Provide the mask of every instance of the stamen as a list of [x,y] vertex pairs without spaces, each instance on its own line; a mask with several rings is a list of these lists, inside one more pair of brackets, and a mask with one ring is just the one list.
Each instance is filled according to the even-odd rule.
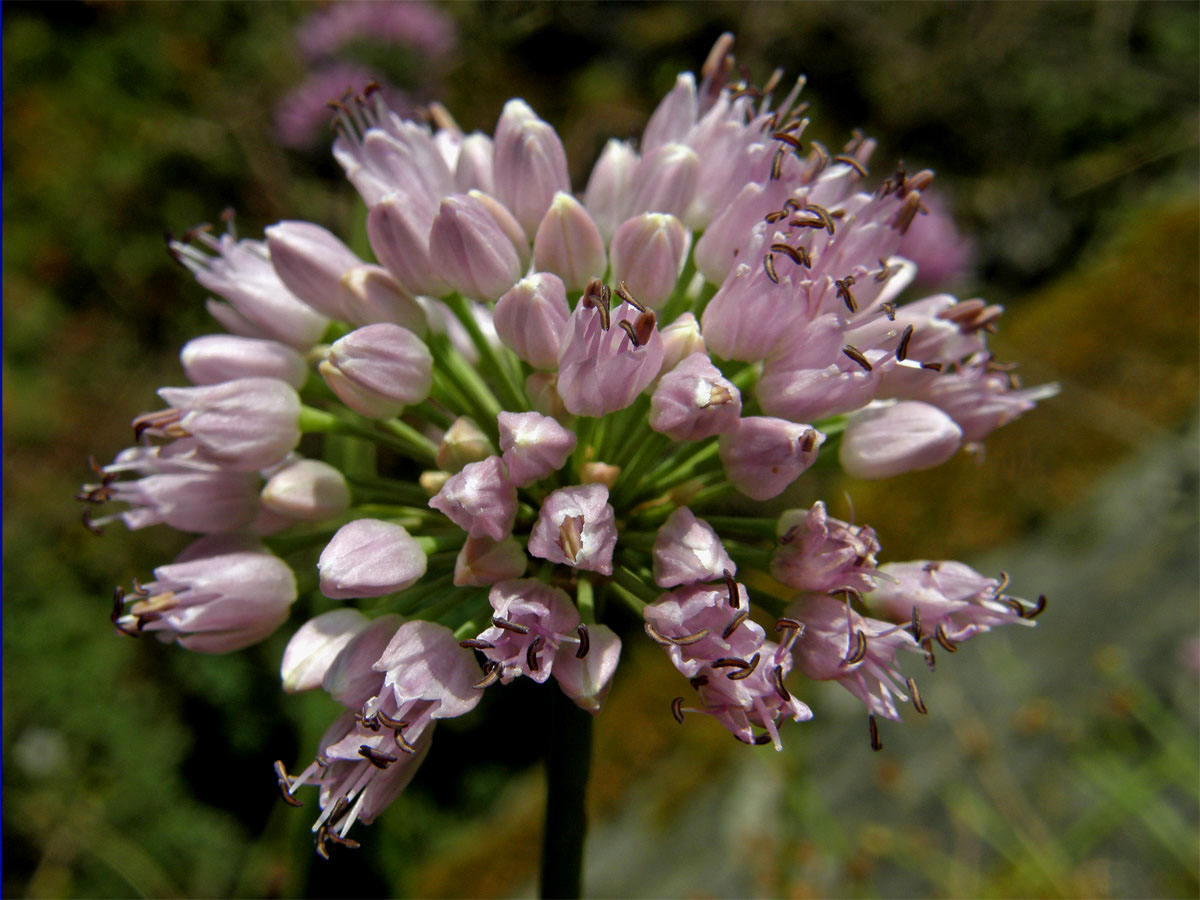
[[830,160],[830,154],[827,148],[819,141],[813,139],[810,143],[811,150],[816,153],[819,160],[818,171],[823,170],[828,164]]
[[590,649],[590,639],[589,632],[585,624],[580,624],[577,629],[580,643],[576,653],[576,658],[581,659],[586,657]]
[[615,293],[624,302],[632,306],[640,312],[646,312],[646,307],[634,298],[623,280],[619,284]]
[[359,724],[371,731],[378,732],[382,726],[379,720],[375,715],[368,716],[361,712],[355,715],[355,717]]
[[113,604],[110,616],[111,621],[116,624],[118,620],[124,613],[125,592],[119,585],[114,587],[113,596]]
[[786,218],[789,213],[786,209],[771,211],[764,217],[764,221],[770,224],[774,224],[784,218]]
[[277,760],[274,764],[274,769],[277,776],[277,782],[284,800],[289,806],[299,807],[304,805],[291,792],[291,781],[284,765],[281,760]]
[[674,642],[667,638],[657,631],[651,623],[645,621],[644,629],[649,637],[656,643],[662,646],[669,646]]
[[744,670],[751,667],[751,663],[739,658],[733,657],[721,657],[709,664],[712,669],[728,668],[732,668],[740,670]]
[[529,631],[528,627],[511,621],[503,617],[498,616],[493,616],[492,623],[496,627],[522,635],[526,635]]
[[703,628],[694,633],[677,638],[671,637],[666,638],[667,643],[679,646],[687,646],[698,642],[709,634],[709,629]]
[[778,284],[779,280],[778,275],[776,274],[773,255],[769,253],[764,256],[763,265],[765,271],[768,277],[773,283]]
[[1013,597],[1005,596],[995,597],[995,599],[1009,607],[1018,617],[1025,618],[1027,612],[1026,607]]
[[736,609],[740,608],[740,598],[737,589],[737,585],[732,571],[726,568],[723,572],[724,578],[728,593],[729,604],[732,608]]
[[873,370],[872,365],[862,352],[852,345],[847,344],[842,348],[842,352],[848,357],[870,374]]
[[416,749],[403,735],[401,730],[398,728],[394,730],[394,742],[399,749],[410,755],[415,753]]
[[816,445],[818,437],[818,432],[814,429],[809,428],[801,437],[798,445],[801,452],[806,454],[812,452]]
[[585,308],[595,308],[600,313],[602,330],[608,331],[610,325],[609,308],[606,296],[607,288],[599,278],[593,277],[588,283],[580,303]]
[[939,362],[926,362],[921,364],[921,368],[937,372],[941,372],[943,368],[943,364]]
[[334,830],[326,830],[325,839],[331,841],[336,844],[352,849],[358,849],[361,845],[358,841],[341,835]]
[[637,336],[631,323],[626,320],[622,320],[618,324],[621,329],[627,334],[631,342],[635,348],[640,346]]
[[949,639],[944,624],[939,624],[935,631],[935,637],[939,644],[949,652],[953,653],[958,651],[957,645]]
[[792,698],[784,683],[784,678],[783,667],[781,664],[774,667],[772,677],[773,684],[778,695],[784,703],[790,703]]
[[495,645],[487,641],[476,639],[467,639],[459,642],[459,646],[465,649],[484,650],[494,649]]
[[545,643],[545,637],[539,634],[529,646],[526,652],[526,660],[528,668],[532,672],[538,672],[540,669],[540,662],[538,655]]
[[753,656],[748,662],[748,667],[738,672],[728,674],[727,677],[731,680],[742,680],[751,676],[756,669],[760,661],[761,653],[757,652]]
[[791,133],[780,131],[776,131],[771,134],[772,139],[785,143],[792,147],[798,152],[802,151],[803,147],[801,140]]
[[788,225],[795,227],[804,227],[818,229],[823,229],[825,226],[825,221],[818,217],[804,217],[800,216],[789,220]]
[[911,190],[906,195],[900,208],[895,215],[892,225],[901,235],[906,234],[918,212],[924,209],[922,205],[919,191]]
[[851,156],[847,155],[838,155],[833,157],[834,162],[842,163],[850,166],[855,169],[859,176],[864,177],[868,176],[868,171],[858,160]]
[[647,309],[640,313],[634,320],[633,327],[636,334],[638,346],[647,344],[652,336],[657,323],[656,315],[653,310]]
[[377,711],[373,717],[385,726],[394,730],[401,729],[408,727],[410,722],[396,719],[381,711]]
[[889,321],[895,322],[896,310],[896,305],[891,302],[885,302],[880,305],[880,307],[884,312]]
[[935,671],[936,665],[936,659],[932,649],[932,638],[927,635],[920,642],[925,654],[925,660],[927,667],[930,671]]
[[772,743],[772,739],[770,733],[763,733],[755,736],[752,743],[756,746],[761,746]]
[[366,759],[375,767],[381,769],[385,769],[393,763],[397,761],[397,757],[378,751],[366,744],[360,746],[358,754]]
[[902,334],[895,353],[897,360],[902,361],[907,360],[908,347],[914,331],[914,325],[907,325]]
[[912,611],[910,631],[915,639],[919,644],[922,638],[921,617],[919,606],[914,605]]
[[693,688],[698,690],[700,687],[705,686],[710,682],[706,675],[696,675],[688,681]]
[[1044,611],[1048,605],[1048,600],[1044,594],[1039,596],[1036,605],[1032,610],[1026,612],[1025,618],[1030,620],[1034,619]]
[[722,639],[727,641],[734,632],[748,618],[748,611],[742,610],[726,627],[722,633]]
[[672,714],[678,724],[683,724],[684,720],[682,707],[685,699],[681,696],[677,696],[672,700],[671,705]]
[[[582,533],[585,520],[583,515],[565,516],[559,527],[559,535],[557,542],[564,554],[572,563],[576,562],[578,555],[582,549]],[[629,323],[621,322],[623,327]]]
[[781,545],[785,545],[791,543],[796,537],[800,533],[801,525],[797,524],[788,529],[779,539]]
[[844,660],[844,664],[849,665],[854,665],[862,661],[867,656],[868,650],[868,643],[866,635],[862,629],[855,630],[855,643],[852,650]]
[[834,235],[835,231],[835,224],[834,219],[828,210],[818,204],[807,203],[803,206],[805,211],[811,211],[821,218],[829,235]]
[[870,741],[872,750],[877,752],[881,750],[883,746],[880,737],[877,722],[873,713],[869,717]]
[[473,684],[473,688],[482,690],[499,680],[501,676],[501,667],[500,663],[494,660],[489,660],[484,666],[484,677]]
[[858,305],[849,288],[855,283],[855,278],[852,274],[835,281],[837,295],[843,300],[844,304],[851,313],[857,312]]
[[771,251],[783,253],[789,257],[795,264],[803,266],[810,269],[812,264],[811,258],[805,248],[801,247],[793,247],[784,243],[776,243],[771,245]]
[[85,528],[95,535],[99,536],[103,535],[103,528],[92,520],[91,510],[85,508],[82,512],[82,522]]
[[922,715],[926,715],[928,711],[920,696],[914,677],[909,676],[906,680],[907,688],[911,696],[912,703],[917,712]]
[[776,151],[772,161],[770,176],[771,181],[780,180],[782,176],[782,168],[786,153],[785,149],[781,148]]

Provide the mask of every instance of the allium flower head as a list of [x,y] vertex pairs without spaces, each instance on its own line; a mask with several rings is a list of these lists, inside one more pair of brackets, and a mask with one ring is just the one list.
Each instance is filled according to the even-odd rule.
[[[135,419],[137,441],[78,495],[88,505],[120,500],[128,511],[84,521],[96,530],[119,517],[132,529],[160,523],[208,535],[115,608],[112,620],[128,634],[150,631],[211,653],[250,645],[283,624],[300,583],[316,585],[319,614],[295,632],[280,667],[286,691],[320,687],[344,708],[299,776],[276,765],[285,801],[306,783],[318,786],[317,851],[347,844],[354,821],[370,822],[408,783],[430,747],[436,720],[465,714],[520,675],[551,687],[591,714],[600,710],[620,660],[625,606],[695,693],[668,703],[676,720],[701,712],[747,744],[783,745],[785,725],[814,717],[797,695],[799,680],[837,681],[867,706],[878,750],[876,718],[899,719],[898,697],[925,711],[900,651],[920,660],[1000,624],[1029,621],[1041,611],[960,563],[883,563],[875,530],[832,517],[821,500],[778,516],[763,503],[796,490],[814,465],[873,479],[939,464],[1053,393],[1053,386],[1025,389],[985,346],[1001,309],[940,294],[904,302],[917,268],[901,255],[934,174],[870,174],[874,143],[860,134],[834,150],[808,137],[796,84],[733,82],[732,36],[723,35],[697,75],[682,73],[636,140],[610,139],[579,195],[572,190],[564,141],[523,99],[507,102],[492,134],[466,134],[437,103],[418,122],[392,110],[373,87],[339,102],[333,155],[368,207],[364,228],[374,261],[321,226],[290,219],[268,227],[265,243],[195,228],[170,247],[204,287],[223,297],[209,308],[231,335],[197,339],[183,353],[192,387],[162,389],[168,408]],[[309,34],[313,47],[336,46],[374,16],[402,16],[399,8],[340,3]]]

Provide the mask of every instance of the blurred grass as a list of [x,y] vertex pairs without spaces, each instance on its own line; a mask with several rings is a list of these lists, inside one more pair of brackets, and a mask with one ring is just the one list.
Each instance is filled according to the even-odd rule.
[[[932,716],[887,731],[883,756],[869,754],[861,714],[828,688],[805,690],[820,719],[785,733],[786,754],[748,754],[712,722],[673,723],[667,705],[679,679],[654,647],[638,647],[635,622],[609,707],[598,720],[591,881],[597,894],[664,896],[1196,896],[1196,679],[1176,663],[1180,641],[1196,634],[1194,431],[1197,377],[1197,6],[1177,3],[986,4],[463,3],[444,7],[460,28],[460,53],[445,73],[444,98],[464,128],[491,130],[504,98],[521,95],[562,131],[577,187],[606,136],[635,134],[678,70],[696,67],[721,29],[737,30],[739,56],[761,82],[774,64],[808,75],[816,136],[836,144],[856,125],[882,139],[876,165],[932,165],[979,241],[978,273],[961,287],[1010,306],[995,346],[1021,363],[1027,382],[1060,381],[1064,395],[989,439],[986,466],[961,457],[938,470],[871,485],[814,478],[798,487],[793,503],[850,493],[859,518],[880,530],[886,558],[975,556],[1034,536],[1056,549],[1018,587],[1059,586],[1039,630],[969,646],[927,692]],[[128,442],[128,418],[154,404],[153,388],[178,381],[177,347],[207,329],[201,292],[162,250],[162,229],[183,229],[233,204],[248,235],[283,217],[311,218],[345,234],[361,232],[356,200],[325,152],[285,153],[271,139],[271,104],[304,74],[289,30],[315,8],[307,4],[8,4],[4,8],[4,625],[4,896],[502,896],[532,891],[540,826],[539,693],[517,684],[438,732],[438,748],[397,806],[363,834],[364,850],[317,865],[307,838],[308,817],[277,802],[269,764],[306,758],[333,710],[321,697],[281,697],[274,681],[285,634],[244,654],[214,660],[108,634],[110,587],[171,558],[185,541],[165,531],[87,535],[70,500],[89,452],[106,459]],[[1150,465],[1137,451],[1178,444],[1179,494],[1126,491]],[[1104,524],[1128,516],[1143,497],[1176,518],[1103,542]],[[1089,572],[1105,572],[1114,598],[1105,605]],[[1090,500],[1109,477],[1108,506]]]

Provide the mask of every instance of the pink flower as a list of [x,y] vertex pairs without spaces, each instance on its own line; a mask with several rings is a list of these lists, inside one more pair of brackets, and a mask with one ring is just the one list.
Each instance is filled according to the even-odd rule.
[[354,608],[339,608],[322,614],[308,621],[295,632],[285,648],[281,665],[281,678],[284,691],[290,693],[305,691],[319,687],[333,661],[353,638],[370,624],[370,620]]
[[[442,199],[438,213],[432,224],[429,239],[430,261],[453,289],[473,299],[494,300],[505,294],[521,276],[523,267],[516,246],[488,207],[479,198],[460,194],[452,194]],[[508,211],[497,205],[500,215],[508,217]]]
[[515,485],[522,487],[537,482],[563,467],[577,443],[577,437],[552,418],[535,412],[521,413],[501,412],[498,417],[500,444],[503,460]]
[[607,265],[604,241],[596,225],[584,207],[568,193],[560,191],[556,195],[536,231],[533,252],[534,265],[538,270],[558,272],[568,290],[582,290],[592,278],[602,276]]
[[554,129],[544,121],[522,100],[510,100],[505,106],[497,126],[494,138],[494,182],[497,196],[513,213],[524,229],[531,240],[557,192],[570,190],[566,158],[562,143]]
[[346,317],[341,302],[341,279],[345,273],[364,263],[338,238],[326,229],[313,223],[298,221],[283,221],[266,229],[267,242],[273,268],[280,279],[289,290],[307,304],[330,318],[341,319]]
[[561,648],[565,646],[568,654],[573,656],[581,642],[579,613],[565,592],[535,579],[522,579],[497,583],[489,592],[489,601],[494,611],[493,625],[479,634],[474,645],[490,662],[484,669],[506,684],[523,674],[539,683],[544,683],[552,673]]
[[676,668],[687,678],[693,678],[708,664],[726,658],[750,659],[763,644],[765,633],[759,625],[746,617],[749,610],[748,596],[744,586],[734,583],[731,575],[725,584],[717,586],[689,585],[666,594],[643,610],[647,633],[666,650]]
[[739,426],[741,407],[741,392],[713,365],[706,353],[694,353],[661,378],[652,396],[649,423],[651,428],[677,441],[694,441],[735,431]]
[[570,315],[564,284],[557,275],[542,272],[531,275],[521,280],[497,301],[494,314],[496,331],[503,343],[523,360],[536,368],[551,369],[557,367],[560,348]]
[[852,476],[867,479],[880,479],[937,466],[951,458],[961,445],[962,431],[948,415],[928,404],[908,401],[869,406],[851,415],[839,448],[839,456],[843,469]]
[[360,518],[342,526],[322,551],[318,564],[321,592],[332,599],[376,597],[404,590],[414,584],[425,574],[427,562],[425,552],[402,526],[376,519]]
[[188,378],[194,385],[210,385],[246,377],[269,377],[279,379],[298,389],[303,385],[308,375],[308,367],[301,356],[291,347],[273,340],[220,334],[195,338],[185,344],[180,354],[181,363]]
[[875,555],[881,549],[875,533],[869,526],[856,526],[828,516],[823,502],[817,501],[810,510],[790,510],[781,516],[778,524],[779,544],[772,557],[770,569],[772,576],[795,590],[818,593],[829,593],[846,590],[862,593],[873,589],[878,580]]
[[661,310],[674,292],[691,244],[691,234],[675,216],[659,213],[646,213],[623,222],[612,239],[612,259],[613,279],[626,284],[629,290],[641,303],[655,310]]
[[289,566],[248,538],[223,535],[202,538],[188,546],[173,563],[155,569],[155,580],[126,597],[127,611],[114,610],[114,622],[124,633],[157,632],[163,641],[175,640],[187,649],[210,653],[224,653],[243,648],[266,638],[284,622],[297,595],[295,579]]
[[800,425],[778,418],[754,416],[740,419],[736,427],[719,437],[719,453],[728,478],[740,492],[755,500],[766,500],[778,495],[815,462],[819,446],[823,443],[824,435],[807,425]]
[[557,563],[608,575],[612,575],[612,560],[617,540],[613,508],[608,503],[609,491],[601,484],[589,484],[554,490],[544,501],[530,536],[528,548],[530,554]]
[[351,501],[350,489],[342,472],[333,466],[320,460],[298,459],[285,465],[270,475],[260,495],[264,507],[273,512],[299,521],[318,521],[340,515],[350,507]]
[[361,327],[334,342],[318,369],[328,385],[346,405],[363,416],[376,419],[396,416],[405,406],[419,403],[427,397],[431,388],[433,359],[425,343],[408,329],[388,322]]
[[736,575],[737,567],[726,551],[714,529],[704,520],[696,518],[687,507],[680,507],[671,513],[656,535],[652,555],[654,582],[660,587],[666,588],[722,579],[726,571]]
[[429,502],[429,506],[443,513],[472,537],[489,537],[499,542],[512,533],[517,508],[517,490],[499,456],[491,456],[482,461],[471,463],[449,479]]
[[527,567],[528,560],[523,547],[516,539],[511,536],[497,542],[488,537],[468,537],[456,559],[453,580],[456,586],[481,586],[522,577]]
[[594,625],[587,626],[587,645],[582,643],[574,653],[558,654],[553,673],[561,689],[577,706],[594,714],[598,712],[608,692],[619,661],[622,643],[620,639],[607,625]]

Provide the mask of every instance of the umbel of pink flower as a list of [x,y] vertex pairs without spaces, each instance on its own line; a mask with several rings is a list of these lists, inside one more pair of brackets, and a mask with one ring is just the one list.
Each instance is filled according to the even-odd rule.
[[[522,99],[506,103],[493,133],[465,133],[439,106],[430,122],[407,120],[384,106],[378,92],[345,103],[333,152],[367,205],[368,260],[320,225],[290,220],[268,227],[265,242],[194,228],[170,250],[214,296],[208,308],[228,333],[191,340],[181,355],[190,386],[161,389],[167,408],[134,419],[137,440],[81,490],[88,527],[166,525],[203,536],[145,586],[117,594],[112,620],[126,635],[150,631],[200,652],[226,653],[265,637],[286,622],[299,584],[314,584],[315,616],[292,634],[281,667],[286,692],[321,688],[344,708],[299,776],[276,773],[288,803],[305,784],[319,787],[318,848],[351,843],[350,826],[376,817],[408,784],[430,747],[436,720],[461,715],[517,677],[550,683],[589,713],[600,711],[619,663],[621,607],[633,611],[693,692],[669,702],[673,716],[708,715],[746,744],[783,747],[787,722],[813,719],[806,681],[837,681],[867,707],[872,746],[881,746],[878,719],[899,720],[900,700],[926,712],[913,678],[901,668],[1005,624],[1029,624],[1045,606],[1008,595],[1008,577],[989,578],[956,561],[885,563],[875,530],[834,518],[823,504],[759,515],[755,503],[781,497],[811,466],[841,466],[852,478],[883,478],[938,465],[1055,392],[1052,386],[1028,389],[985,346],[1002,310],[940,294],[903,302],[916,267],[899,253],[933,177],[929,171],[870,178],[873,142],[858,135],[837,152],[807,137],[799,82],[776,101],[777,77],[764,87],[733,81],[732,37],[722,36],[697,78],[684,72],[650,118],[639,142],[609,141],[582,190],[573,193],[562,140]],[[93,517],[90,505],[128,505],[126,511]]]

